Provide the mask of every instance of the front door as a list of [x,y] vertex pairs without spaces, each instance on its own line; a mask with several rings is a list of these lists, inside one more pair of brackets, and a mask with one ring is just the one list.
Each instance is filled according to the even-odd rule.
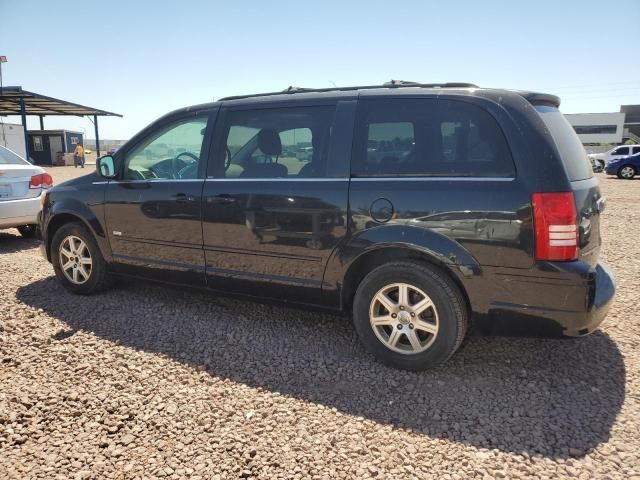
[[211,288],[304,303],[316,303],[320,298],[325,265],[331,253],[347,233],[346,219],[348,198],[348,150],[344,156],[338,152],[332,133],[336,110],[335,105],[314,105],[312,106],[246,110],[225,109],[221,111],[212,151],[212,173],[205,183],[204,195],[203,230],[208,283]]
[[123,169],[121,179],[117,181],[110,181],[106,189],[105,208],[105,217],[116,270],[121,272],[155,277],[161,280],[205,285],[203,252],[202,248],[201,205],[206,161],[202,160],[206,154],[205,150],[209,111],[178,116],[162,122],[147,135],[123,153]]

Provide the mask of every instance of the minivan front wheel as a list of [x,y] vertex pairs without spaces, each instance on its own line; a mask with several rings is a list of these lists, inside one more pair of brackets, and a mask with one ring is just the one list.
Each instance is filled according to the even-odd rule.
[[78,222],[64,224],[55,234],[52,240],[51,251],[52,262],[56,276],[65,288],[74,293],[86,295],[94,293],[103,289],[107,286],[108,281],[105,262],[93,236],[86,226]]
[[364,346],[379,359],[390,366],[411,370],[422,370],[434,367],[444,362],[456,351],[463,339],[467,329],[467,313],[466,304],[459,289],[444,273],[423,263],[402,261],[385,264],[371,271],[359,284],[354,300],[354,326]]
[[624,165],[626,166],[621,167],[619,171],[618,172],[618,177],[622,179],[633,179],[635,175],[635,169],[633,166],[629,165]]

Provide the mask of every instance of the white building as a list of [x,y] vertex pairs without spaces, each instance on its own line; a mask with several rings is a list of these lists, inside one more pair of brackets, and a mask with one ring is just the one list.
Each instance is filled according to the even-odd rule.
[[26,155],[24,130],[21,124],[0,123],[0,145],[1,145],[13,151],[24,158]]
[[625,120],[625,113],[621,112],[614,112],[612,113],[596,113],[574,114],[565,114],[565,116],[576,132],[583,144],[598,144],[602,143],[609,144],[622,144]]

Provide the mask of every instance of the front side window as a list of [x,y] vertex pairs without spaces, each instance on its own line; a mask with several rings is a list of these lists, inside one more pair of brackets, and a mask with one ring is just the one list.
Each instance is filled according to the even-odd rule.
[[633,147],[632,150],[632,154],[634,155],[640,153],[640,147]]
[[182,120],[165,127],[139,144],[126,155],[125,162],[125,179],[136,180],[172,179],[178,180],[198,178],[198,173],[202,146],[207,123],[207,117],[199,117],[186,120]]
[[509,149],[503,134],[495,119],[480,107],[462,102],[426,99],[398,99],[362,102],[356,136],[356,150],[354,155],[353,176],[449,176],[510,177],[516,174]]
[[613,153],[613,155],[629,155],[629,147],[618,147]]
[[225,178],[243,178],[250,179],[273,178],[316,178],[325,176],[331,127],[334,115],[334,107],[322,107],[310,107],[233,111],[227,112],[224,130],[224,138],[216,155],[218,159],[218,176]]

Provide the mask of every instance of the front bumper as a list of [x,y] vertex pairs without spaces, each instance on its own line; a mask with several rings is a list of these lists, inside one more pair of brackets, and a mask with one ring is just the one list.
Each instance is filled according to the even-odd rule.
[[[547,268],[558,268],[555,272],[560,278],[517,278],[510,276],[504,279],[508,289],[505,301],[493,301],[489,308],[489,317],[502,323],[515,323],[519,320],[524,330],[537,325],[542,331],[558,333],[565,336],[581,336],[595,331],[605,319],[615,296],[615,282],[608,268],[602,263],[593,266],[577,261],[562,263],[548,263]],[[507,301],[517,299],[518,303]]]
[[41,195],[36,197],[23,199],[0,201],[0,229],[9,228],[25,225],[38,223],[38,214],[41,209]]

